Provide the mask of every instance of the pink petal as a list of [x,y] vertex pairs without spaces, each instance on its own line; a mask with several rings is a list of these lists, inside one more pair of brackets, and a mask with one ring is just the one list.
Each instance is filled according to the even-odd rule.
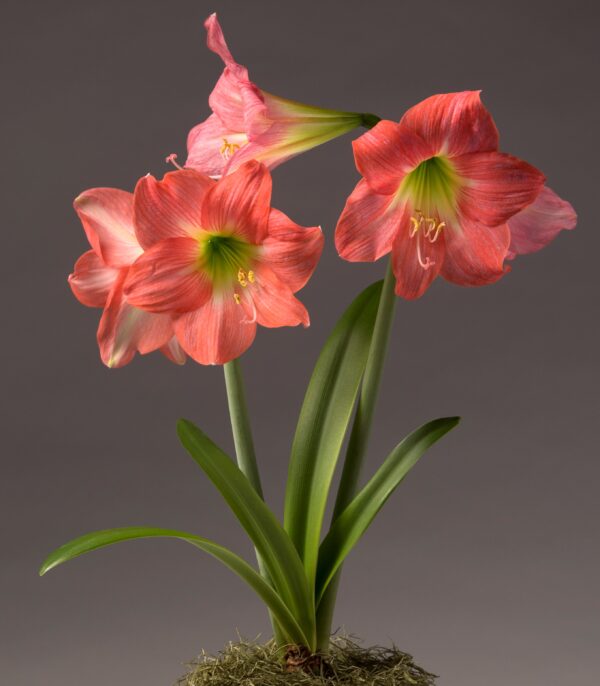
[[[439,273],[443,266],[445,258],[445,231],[441,232],[435,242],[430,242],[423,234],[422,229],[411,238],[411,225],[409,210],[405,208],[400,219],[400,227],[393,241],[392,252],[393,268],[396,279],[396,294],[406,299],[411,300],[421,297]],[[423,267],[422,263],[429,264],[427,268]]]
[[[286,284],[281,282],[271,270],[264,266],[258,266],[256,273],[255,282],[245,289],[243,293],[247,314],[249,305],[255,307],[257,322],[263,326],[271,328],[286,326],[296,326],[300,324],[306,327],[310,324],[308,312],[302,303],[294,296],[292,291]],[[254,314],[251,309],[250,315]]]
[[181,315],[175,322],[175,331],[180,345],[188,355],[201,364],[223,364],[240,356],[253,342],[256,332],[256,322],[249,322],[244,307],[234,302],[233,293],[222,292],[211,299],[201,308],[195,311]]
[[125,291],[129,303],[137,307],[156,313],[165,312],[179,313],[192,311],[202,306],[212,294],[211,281],[205,272],[200,269],[199,260],[199,245],[195,239],[187,237],[165,239],[150,248],[131,266],[125,285]]
[[494,227],[487,227],[465,219],[461,221],[460,225],[448,226],[444,231],[446,246],[446,256],[442,270],[442,276],[447,280],[458,285],[473,286],[485,285],[495,282],[508,271],[508,267],[503,266],[510,240],[510,233],[506,224]]
[[201,204],[205,194],[216,183],[207,176],[191,169],[185,169],[167,173],[161,181],[157,181],[153,176],[147,175],[138,181],[134,195],[134,212],[137,238],[144,249],[166,238],[194,235],[201,230]]
[[226,66],[215,87],[209,97],[209,104],[213,112],[219,116],[225,127],[232,131],[239,133],[247,133],[249,126],[256,120],[261,122],[264,127],[266,107],[261,91],[249,79],[248,72],[246,68],[235,61],[228,48],[216,15],[212,14],[206,21],[205,25],[207,32],[207,44],[210,49],[221,57]]
[[221,120],[226,128],[237,133],[246,133],[248,118],[246,109],[249,105],[254,114],[258,114],[262,119],[266,110],[260,91],[254,84],[247,80],[247,71],[243,68],[246,77],[240,76],[240,71],[227,67],[222,74],[209,97],[209,105],[211,109]]
[[69,275],[68,282],[76,298],[83,304],[90,307],[104,307],[110,292],[118,276],[119,270],[111,267],[107,267],[92,249],[82,255],[76,262],[73,273]]
[[202,204],[201,217],[203,228],[208,231],[231,233],[243,236],[248,242],[260,244],[267,234],[272,182],[270,174],[265,166],[255,161],[250,161],[232,173],[220,179],[206,194]]
[[207,44],[208,48],[219,56],[226,65],[237,65],[227,45],[216,13],[213,13],[205,20],[204,25],[207,32]]
[[453,160],[454,168],[463,181],[459,196],[459,213],[475,223],[490,226],[495,226],[505,223],[509,218],[534,201],[543,186],[545,177],[538,169],[517,158],[503,153],[489,152],[464,155]]
[[298,154],[298,152],[293,147],[286,144],[281,145],[269,132],[264,137],[260,136],[256,139],[251,141],[239,148],[227,162],[224,168],[223,174],[226,175],[231,173],[248,161],[255,160],[264,164],[267,168],[272,169]]
[[121,190],[110,188],[94,188],[84,192],[75,199],[74,207],[82,223],[90,245],[107,266],[118,268],[130,265],[142,252],[134,233],[133,214],[133,194]]
[[124,269],[115,283],[110,295],[98,329],[97,336],[102,360],[108,367],[120,367],[129,363],[133,358],[136,352],[143,354],[149,353],[166,345],[173,335],[173,323],[170,315],[160,314],[152,314],[131,306],[123,295],[123,284],[128,272]]
[[160,350],[168,359],[176,364],[181,365],[185,364],[187,358],[185,353],[181,347],[175,336],[173,336],[165,345],[160,348]]
[[268,224],[268,235],[263,244],[263,249],[261,259],[292,292],[297,292],[305,285],[315,269],[323,249],[324,237],[320,227],[302,227],[295,223],[282,212],[271,208]]
[[433,156],[436,151],[427,141],[405,128],[394,122],[382,120],[373,128],[365,133],[353,142],[354,153],[357,169],[366,179],[373,190],[386,194],[391,194],[397,190],[403,177],[425,160]]
[[402,118],[400,123],[402,127],[412,131],[420,136],[432,146],[435,154],[444,154],[452,157],[474,152],[495,151],[498,147],[498,132],[491,115],[481,102],[480,91],[465,91],[431,96],[407,111]]
[[213,114],[203,122],[197,125],[189,132],[187,142],[188,156],[185,166],[203,173],[212,177],[220,177],[223,173],[228,161],[227,149],[223,146],[228,144],[242,146],[248,142],[245,134],[236,133],[226,128],[218,116]]
[[511,235],[511,240],[507,258],[512,259],[518,254],[525,254],[537,251],[544,247],[555,238],[561,230],[571,230],[575,228],[577,220],[577,216],[571,204],[558,196],[545,185],[533,203],[511,218],[508,223]]
[[363,261],[374,261],[391,251],[393,239],[398,230],[403,208],[394,195],[383,195],[376,193],[371,189],[366,180],[362,179],[349,197],[338,221],[335,233],[335,244],[339,254],[344,259],[352,262]]

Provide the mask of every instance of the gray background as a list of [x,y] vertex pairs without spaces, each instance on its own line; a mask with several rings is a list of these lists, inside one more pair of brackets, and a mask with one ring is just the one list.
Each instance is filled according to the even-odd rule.
[[[221,70],[220,60],[206,50],[202,19],[217,8],[231,49],[261,88],[321,106],[372,111],[396,120],[408,106],[433,93],[480,87],[500,129],[502,147],[542,168],[554,189],[572,201],[579,214],[579,227],[540,253],[516,261],[513,272],[492,288],[462,289],[439,282],[417,303],[399,302],[368,468],[370,472],[404,433],[435,415],[462,414],[464,423],[420,463],[383,512],[347,564],[336,622],[370,642],[396,643],[441,676],[442,686],[597,685],[599,625],[598,478],[598,212],[598,18],[591,2],[399,2],[177,2],[60,0],[51,2],[4,2],[2,22],[2,242],[4,425],[0,496],[2,539],[0,630],[0,671],[2,685],[168,686],[200,649],[217,650],[238,632],[251,638],[268,627],[260,602],[219,564],[178,542],[158,541],[130,543],[77,560],[39,580],[35,571],[48,550],[90,529],[143,523],[192,530],[252,553],[216,492],[178,445],[173,426],[180,415],[194,419],[227,448],[231,447],[221,368],[175,367],[156,354],[113,372],[101,366],[94,341],[99,311],[83,308],[71,296],[65,278],[87,244],[70,202],[83,189],[104,184],[130,189],[143,173],[163,174],[166,153],[183,153],[186,131],[208,114],[207,96]],[[262,331],[244,360],[257,443],[269,500],[280,512],[289,445],[306,380],[332,321],[360,289],[383,274],[384,264],[350,266],[337,258],[331,242],[335,220],[356,180],[349,135],[286,164],[275,172],[274,204],[304,224],[322,223],[327,237],[326,251],[314,279],[301,295],[313,315],[310,330]]]

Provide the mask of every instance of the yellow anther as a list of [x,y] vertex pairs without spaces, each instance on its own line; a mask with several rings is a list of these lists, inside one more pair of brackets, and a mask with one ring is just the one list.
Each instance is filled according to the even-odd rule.
[[411,216],[410,218],[412,223],[412,226],[410,230],[410,236],[411,238],[415,236],[415,235],[418,231],[423,220],[422,216],[417,220],[416,218]]
[[235,143],[231,143],[225,138],[223,138],[223,143],[220,148],[220,152],[222,156],[223,156],[225,160],[229,159],[240,147],[240,145]]
[[239,294],[238,293],[234,293],[233,296],[235,303],[239,305],[240,303],[241,305],[241,298]]
[[247,276],[248,280],[250,283],[254,283],[255,281],[255,275],[253,271],[251,270],[249,270]]
[[240,269],[239,270],[237,275],[237,279],[240,285],[245,288],[247,286],[246,273],[244,270]]

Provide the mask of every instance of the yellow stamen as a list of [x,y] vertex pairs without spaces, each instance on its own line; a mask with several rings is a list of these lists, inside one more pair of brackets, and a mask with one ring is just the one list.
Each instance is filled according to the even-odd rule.
[[409,235],[411,239],[416,237],[417,247],[417,259],[421,267],[426,270],[433,266],[436,263],[426,256],[424,258],[421,251],[421,238],[419,231],[424,224],[428,225],[423,230],[424,237],[428,239],[431,244],[437,241],[442,230],[446,225],[445,221],[440,221],[434,217],[425,217],[421,210],[415,209],[416,216],[410,216],[411,224],[409,228]]
[[225,138],[223,138],[223,143],[220,148],[220,152],[224,159],[227,160],[240,148],[240,145],[235,143],[231,143]]
[[237,275],[237,279],[239,283],[243,288],[247,287],[248,283],[246,279],[247,276],[245,271],[240,268]]
[[253,271],[251,270],[249,270],[247,276],[248,280],[250,283],[254,283],[255,281],[255,275]]
[[426,235],[429,239],[430,242],[432,243],[436,242],[442,230],[446,225],[446,223],[444,222],[439,222],[435,228],[435,232],[432,236]]
[[239,294],[238,293],[234,293],[233,296],[234,300],[237,305],[240,305],[241,303],[241,298]]
[[423,221],[423,217],[421,216],[418,220],[414,217],[411,216],[411,221],[413,225],[410,230],[410,236],[411,238],[415,236],[419,229],[422,221]]

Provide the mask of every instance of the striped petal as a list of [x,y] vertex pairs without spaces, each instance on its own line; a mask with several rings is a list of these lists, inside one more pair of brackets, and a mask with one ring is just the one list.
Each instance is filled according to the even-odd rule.
[[177,313],[188,312],[199,308],[208,300],[212,293],[212,284],[206,272],[200,268],[198,242],[191,238],[184,237],[166,239],[149,248],[131,267],[125,283],[125,291],[129,304],[154,313],[168,312]]
[[295,223],[282,212],[271,208],[268,224],[268,235],[263,244],[261,259],[290,290],[294,293],[301,289],[307,282],[315,269],[323,249],[324,237],[320,227],[302,227]]
[[577,221],[577,216],[571,204],[561,198],[545,185],[533,203],[511,218],[508,223],[511,235],[511,241],[507,257],[512,260],[516,255],[535,252],[543,248],[555,238],[561,230],[571,230],[575,228]]
[[540,171],[531,165],[508,154],[493,152],[462,155],[452,160],[455,171],[462,180],[458,201],[460,215],[475,224],[481,224],[492,227],[502,224],[535,200],[544,185],[545,177]]
[[445,231],[446,255],[441,274],[447,280],[458,285],[471,286],[479,286],[493,283],[503,276],[510,269],[504,265],[510,240],[510,232],[506,224],[495,227],[488,227],[463,219],[459,225],[449,226]]
[[407,111],[402,118],[400,123],[403,128],[411,131],[427,141],[433,147],[433,154],[441,154],[453,157],[473,152],[494,151],[498,149],[498,132],[491,115],[481,102],[480,91],[465,91],[431,96]]
[[134,196],[134,211],[136,234],[140,244],[145,249],[166,238],[179,237],[194,235],[201,231],[201,204],[207,192],[216,183],[206,175],[191,169],[186,169],[166,173],[160,182],[150,175],[141,178],[136,185]]
[[224,364],[240,356],[252,343],[256,334],[256,322],[249,321],[244,308],[233,299],[233,292],[223,292],[210,299],[204,306],[195,311],[181,315],[175,322],[175,333],[183,350],[198,363],[207,365]]
[[98,328],[97,337],[102,361],[109,367],[121,367],[129,363],[133,358],[136,352],[146,354],[167,345],[173,335],[173,323],[171,317],[166,314],[153,314],[139,309],[129,304],[123,293],[123,285],[128,271],[123,269],[112,290]]
[[363,261],[374,261],[391,251],[393,239],[398,229],[402,214],[402,206],[393,195],[384,195],[376,193],[371,189],[366,180],[362,179],[349,197],[338,221],[335,233],[335,244],[339,254],[344,259],[352,262]]
[[134,233],[133,212],[133,195],[120,189],[108,188],[94,188],[84,192],[77,197],[74,202],[74,207],[81,221],[91,247],[107,266],[118,268],[129,266],[142,252]]
[[119,274],[119,270],[111,267],[107,267],[92,249],[82,255],[76,262],[73,273],[69,275],[68,281],[74,295],[81,303],[89,307],[105,307],[110,292]]

